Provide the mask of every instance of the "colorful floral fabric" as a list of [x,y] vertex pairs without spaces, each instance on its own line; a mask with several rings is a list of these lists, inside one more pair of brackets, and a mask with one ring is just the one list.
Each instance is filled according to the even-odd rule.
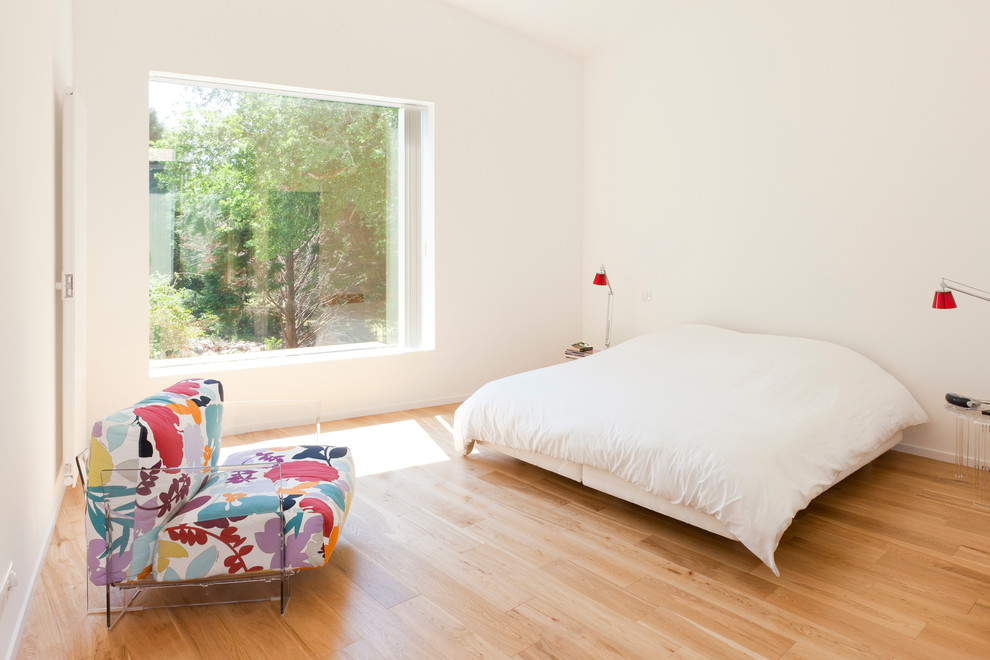
[[[211,466],[216,464],[221,435],[223,394],[221,385],[217,380],[191,379],[177,383],[127,409],[116,412],[96,422],[92,430],[86,494],[87,556],[89,579],[94,584],[105,585],[109,576],[112,582],[139,579],[151,573],[160,527],[197,493],[208,476],[204,471],[169,469],[184,466]],[[106,523],[108,511],[112,524],[108,540]]]
[[[157,580],[181,580],[282,568],[282,546],[279,530],[285,522],[285,568],[296,569],[323,566],[333,550],[350,504],[354,486],[353,460],[348,448],[309,445],[243,451],[232,455],[194,498],[159,531],[159,554],[154,573]],[[246,465],[244,469],[229,469],[235,465]]]
[[[184,380],[127,409],[108,416],[94,424],[87,483],[87,527],[89,580],[96,585],[143,579],[151,573],[159,582],[282,569],[284,528],[284,567],[294,569],[324,566],[335,545],[353,494],[355,478],[352,456],[347,448],[311,445],[239,451],[217,466],[222,424],[222,386],[217,380]],[[108,510],[112,523],[107,535],[106,517]]]

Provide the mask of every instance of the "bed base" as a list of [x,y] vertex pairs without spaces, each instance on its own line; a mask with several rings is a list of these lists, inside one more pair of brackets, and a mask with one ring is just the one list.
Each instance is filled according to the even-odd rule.
[[[733,540],[739,540],[723,523],[712,515],[671,502],[598,468],[524,450],[512,448],[476,439],[477,445],[494,450],[581,483],[591,488],[643,507],[677,520]],[[903,435],[898,432],[872,452],[866,455],[860,462],[837,475],[836,479],[823,490],[827,490],[901,442]]]

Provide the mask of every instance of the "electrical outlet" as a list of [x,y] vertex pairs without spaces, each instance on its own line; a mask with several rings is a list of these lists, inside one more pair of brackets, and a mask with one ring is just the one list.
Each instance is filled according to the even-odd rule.
[[71,463],[65,463],[63,466],[62,476],[63,478],[63,484],[68,487],[74,486],[75,482],[75,476],[73,468]]
[[641,290],[641,300],[644,302],[651,302],[653,299],[653,295],[651,290]]

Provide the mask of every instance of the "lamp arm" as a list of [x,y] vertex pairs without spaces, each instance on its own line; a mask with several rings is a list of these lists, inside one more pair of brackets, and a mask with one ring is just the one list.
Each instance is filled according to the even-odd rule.
[[600,270],[603,277],[608,288],[608,297],[606,321],[605,344],[605,348],[609,348],[611,341],[611,323],[613,312],[614,297],[610,279],[607,274],[604,264],[602,264]]
[[614,294],[611,285],[611,281],[607,274],[604,264],[601,265],[601,270],[605,277],[605,282],[608,288],[609,294],[610,296]]
[[990,302],[990,292],[955,281],[942,278],[941,283],[942,288],[952,290],[963,294]]

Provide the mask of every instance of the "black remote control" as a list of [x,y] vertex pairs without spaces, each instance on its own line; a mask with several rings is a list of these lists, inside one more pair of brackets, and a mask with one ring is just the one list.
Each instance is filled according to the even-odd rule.
[[970,398],[952,393],[948,393],[944,396],[947,402],[953,405],[965,408],[969,408],[973,402]]

